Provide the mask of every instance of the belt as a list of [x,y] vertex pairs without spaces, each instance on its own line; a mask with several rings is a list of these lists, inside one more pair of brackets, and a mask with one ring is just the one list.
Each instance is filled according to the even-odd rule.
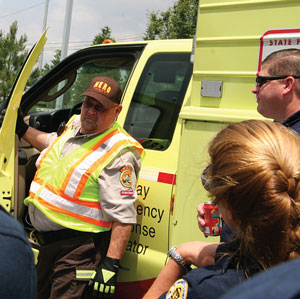
[[43,232],[35,231],[35,230],[30,233],[30,238],[34,241],[39,245],[46,245],[55,242],[59,241],[76,237],[81,237],[83,236],[87,238],[89,237],[93,237],[96,235],[95,233],[78,231],[70,229],[61,229],[63,230],[53,231]]

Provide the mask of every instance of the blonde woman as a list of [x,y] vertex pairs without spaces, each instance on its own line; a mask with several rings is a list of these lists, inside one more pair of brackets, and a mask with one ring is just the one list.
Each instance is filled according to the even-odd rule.
[[[200,242],[185,243],[172,252],[170,260],[147,293],[144,298],[171,298],[176,294],[177,298],[217,298],[226,293],[229,289],[257,273],[288,260],[299,257],[300,253],[300,137],[293,131],[280,124],[266,121],[251,120],[232,124],[217,134],[209,145],[210,164],[207,171],[205,187],[209,192],[214,203],[218,205],[222,216],[226,222],[236,230],[235,238],[229,243],[210,244],[206,246]],[[188,270],[190,263],[201,267],[191,271],[179,279]]]

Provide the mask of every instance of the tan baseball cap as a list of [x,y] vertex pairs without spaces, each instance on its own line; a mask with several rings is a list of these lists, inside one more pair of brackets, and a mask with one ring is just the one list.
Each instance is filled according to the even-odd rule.
[[113,79],[109,77],[95,77],[91,82],[89,86],[86,91],[81,94],[81,96],[87,96],[92,98],[96,100],[102,104],[105,109],[108,109],[112,107],[116,104],[119,104],[121,99],[122,93],[122,91],[118,83]]

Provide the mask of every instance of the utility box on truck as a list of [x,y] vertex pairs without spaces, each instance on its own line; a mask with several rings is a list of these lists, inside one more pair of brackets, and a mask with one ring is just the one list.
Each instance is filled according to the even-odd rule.
[[[217,132],[232,122],[250,119],[262,119],[256,110],[255,96],[251,93],[260,64],[260,60],[269,52],[284,46],[297,46],[297,34],[299,27],[300,1],[284,0],[200,0],[197,30],[192,53],[192,40],[147,41],[131,43],[114,43],[89,47],[70,55],[22,95],[25,84],[15,84],[16,89],[3,105],[11,103],[0,132],[0,185],[4,196],[0,201],[25,227],[28,232],[32,229],[27,222],[27,211],[23,204],[35,171],[35,162],[39,153],[23,140],[14,142],[10,140],[15,124],[19,102],[27,122],[33,127],[46,132],[56,131],[61,123],[80,111],[81,99],[79,95],[86,89],[91,79],[96,76],[111,76],[120,84],[123,90],[122,103],[123,109],[117,121],[144,146],[146,152],[137,186],[138,201],[136,205],[137,224],[133,225],[131,234],[122,263],[129,271],[120,270],[116,298],[141,298],[157,276],[167,260],[166,252],[174,245],[193,240],[211,241],[219,239],[212,237],[205,239],[198,228],[196,216],[196,205],[209,199],[201,184],[201,172],[208,162],[207,145]],[[18,82],[24,80],[21,74]],[[283,40],[294,39],[291,43]],[[293,37],[286,36],[292,32]],[[31,58],[28,63],[33,66]]]

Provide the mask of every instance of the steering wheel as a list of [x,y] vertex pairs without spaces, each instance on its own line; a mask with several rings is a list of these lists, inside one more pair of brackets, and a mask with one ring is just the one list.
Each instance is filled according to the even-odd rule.
[[82,102],[75,104],[70,110],[68,115],[68,119],[69,119],[75,114],[80,114],[81,112],[81,110]]
[[170,144],[170,140],[166,139],[151,138],[147,138],[141,141],[140,140],[141,145],[146,149],[157,150],[162,151],[168,148]]

